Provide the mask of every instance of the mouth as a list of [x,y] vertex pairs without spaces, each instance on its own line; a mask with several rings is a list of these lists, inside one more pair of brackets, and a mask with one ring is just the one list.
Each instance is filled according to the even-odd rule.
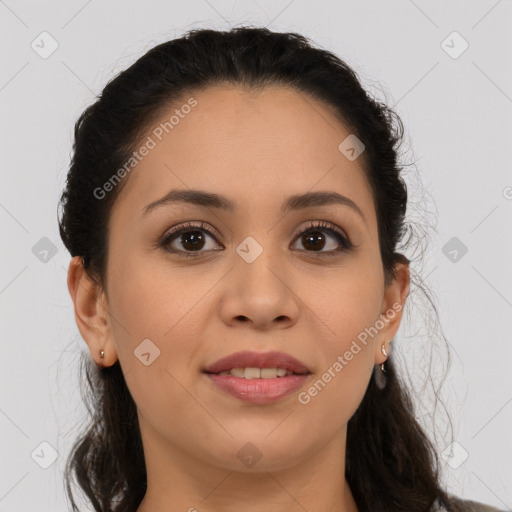
[[241,378],[251,379],[262,378],[280,378],[295,374],[302,375],[311,373],[309,369],[305,364],[289,354],[275,351],[263,353],[252,351],[244,351],[229,355],[202,369],[203,373],[231,375]]
[[222,359],[202,370],[206,377],[214,384],[216,388],[242,401],[254,404],[267,404],[283,398],[304,385],[311,372],[305,364],[290,355],[279,352],[258,353],[245,351],[237,353]]
[[218,372],[203,372],[212,375],[229,375],[240,378],[249,379],[266,379],[283,378],[292,375],[306,375],[310,372],[294,372],[288,369],[275,367],[271,368],[247,367],[238,367]]

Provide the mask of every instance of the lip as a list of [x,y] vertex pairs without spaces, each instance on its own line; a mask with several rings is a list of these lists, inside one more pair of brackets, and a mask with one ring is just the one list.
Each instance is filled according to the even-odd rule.
[[209,379],[218,389],[230,395],[247,403],[256,404],[268,404],[279,400],[287,396],[304,385],[310,374],[296,374],[287,376],[268,379],[249,379],[241,378],[229,375],[221,375],[210,373],[204,373],[205,377]]
[[[302,375],[311,373],[309,368],[302,362],[290,355],[279,351],[274,351],[263,353],[251,351],[242,351],[227,356],[204,368],[202,371],[208,374],[216,374],[236,368],[244,368],[248,367],[263,368],[283,368],[292,371],[293,373]],[[257,379],[246,379],[249,380],[259,380]],[[287,377],[282,377],[278,379],[283,379]],[[275,379],[267,379],[270,381]]]

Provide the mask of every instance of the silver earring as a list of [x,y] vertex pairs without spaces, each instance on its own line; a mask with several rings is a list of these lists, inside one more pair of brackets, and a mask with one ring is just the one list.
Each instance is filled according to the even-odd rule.
[[104,358],[104,351],[103,348],[100,352],[100,358]]

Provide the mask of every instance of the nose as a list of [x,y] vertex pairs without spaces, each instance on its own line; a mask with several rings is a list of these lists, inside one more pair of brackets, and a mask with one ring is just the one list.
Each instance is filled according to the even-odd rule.
[[282,265],[277,264],[265,251],[254,261],[250,264],[240,258],[226,277],[225,291],[221,306],[221,315],[225,324],[232,326],[239,324],[247,324],[259,330],[266,330],[274,328],[288,328],[297,322],[299,311],[299,299],[294,293],[290,275],[285,272]]

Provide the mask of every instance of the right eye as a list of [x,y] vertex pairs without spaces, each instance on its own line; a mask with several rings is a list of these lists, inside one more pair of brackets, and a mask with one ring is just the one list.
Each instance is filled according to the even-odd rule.
[[[207,228],[204,222],[198,225],[189,222],[184,224],[174,227],[163,236],[162,240],[158,242],[158,246],[168,252],[175,253],[189,257],[196,257],[200,255],[205,245],[205,238],[209,237],[215,240],[213,233]],[[185,249],[178,249],[171,244],[175,243],[179,244]],[[212,250],[216,246],[212,246],[206,250]]]

